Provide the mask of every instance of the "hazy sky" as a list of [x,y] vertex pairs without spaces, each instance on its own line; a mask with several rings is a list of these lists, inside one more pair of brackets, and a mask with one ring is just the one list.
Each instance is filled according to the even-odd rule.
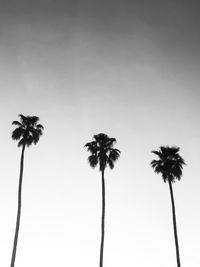
[[0,208],[1,212],[0,229],[0,266],[9,266],[15,229],[20,150],[11,139],[12,123],[20,112],[25,115],[38,115],[45,128],[44,134],[37,146],[26,149],[23,191],[23,205],[16,261],[16,267],[98,266],[99,257],[101,202],[101,181],[98,169],[92,170],[87,163],[88,154],[84,148],[84,144],[92,140],[93,135],[103,132],[117,139],[116,148],[120,149],[122,154],[113,171],[106,171],[106,210],[105,267],[147,267],[176,267],[176,263],[169,189],[160,176],[156,175],[150,167],[150,162],[154,157],[150,150],[156,149],[161,145],[176,145],[181,147],[180,153],[187,163],[181,182],[174,183],[181,261],[183,266],[200,267],[199,243],[200,237],[200,196],[199,165],[200,129],[199,123],[200,107],[199,79],[200,75],[200,4],[193,0],[143,0],[137,1],[101,0],[69,0],[19,1],[0,0],[0,109],[1,123],[0,142],[1,146],[0,155],[1,164],[0,173]]

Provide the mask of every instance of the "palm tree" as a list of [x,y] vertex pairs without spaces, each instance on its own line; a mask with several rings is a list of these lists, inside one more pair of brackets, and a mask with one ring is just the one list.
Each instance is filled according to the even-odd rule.
[[20,166],[19,184],[18,187],[18,205],[16,223],[15,233],[13,246],[11,262],[11,267],[14,267],[16,254],[17,245],[21,213],[21,204],[22,182],[23,175],[24,155],[26,145],[28,147],[33,144],[37,144],[44,128],[41,124],[38,124],[39,118],[36,116],[25,116],[21,114],[18,116],[20,117],[19,121],[13,121],[12,124],[18,127],[12,132],[12,139],[15,140],[19,141],[18,143],[18,147],[22,147]]
[[181,267],[180,260],[177,229],[176,218],[174,199],[173,192],[172,183],[174,183],[176,179],[179,180],[181,179],[183,166],[185,163],[184,159],[179,155],[179,148],[177,147],[167,147],[161,146],[159,151],[153,151],[151,152],[158,156],[158,160],[154,160],[150,163],[152,167],[156,173],[161,173],[163,178],[164,182],[168,182],[170,191],[172,210],[173,221],[174,233],[176,251],[177,265],[179,267]]
[[91,153],[91,154],[88,158],[89,163],[92,168],[95,168],[99,163],[99,171],[101,172],[102,182],[102,206],[101,227],[101,235],[100,256],[100,262],[99,267],[103,267],[103,251],[104,247],[105,225],[105,184],[104,173],[107,166],[109,166],[112,170],[114,167],[114,162],[118,159],[120,155],[120,151],[117,149],[113,148],[114,143],[116,143],[116,139],[108,137],[106,134],[102,133],[93,136],[94,141],[85,144],[85,147],[87,147],[87,151]]

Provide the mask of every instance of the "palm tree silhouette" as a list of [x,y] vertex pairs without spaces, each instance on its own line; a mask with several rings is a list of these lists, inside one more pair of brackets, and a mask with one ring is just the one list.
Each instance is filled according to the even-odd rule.
[[16,223],[15,233],[13,246],[11,262],[11,267],[14,267],[15,263],[16,252],[17,246],[18,236],[20,223],[21,211],[21,204],[22,182],[23,175],[24,155],[26,145],[27,147],[33,144],[37,144],[44,128],[41,124],[37,124],[39,120],[40,119],[36,116],[25,116],[21,114],[18,116],[20,117],[19,121],[13,121],[12,124],[18,127],[12,132],[12,139],[15,140],[19,141],[18,143],[18,147],[22,147],[20,166],[19,184],[18,187],[18,205]]
[[174,233],[176,252],[177,264],[178,267],[181,267],[180,260],[179,250],[178,237],[177,230],[176,217],[174,199],[173,192],[172,183],[174,183],[176,179],[180,181],[182,174],[183,165],[185,165],[185,162],[182,157],[178,153],[180,149],[177,147],[168,147],[161,146],[159,151],[151,151],[156,155],[157,155],[159,159],[158,160],[154,160],[150,163],[152,167],[156,173],[161,173],[163,178],[164,182],[168,182],[170,191],[172,210],[173,221]]
[[88,150],[91,154],[88,158],[89,163],[92,168],[95,168],[99,163],[99,171],[101,172],[102,180],[102,207],[101,228],[101,235],[100,256],[100,262],[99,267],[103,267],[103,251],[104,247],[105,225],[105,184],[104,173],[107,166],[109,166],[112,170],[114,167],[114,162],[118,159],[120,155],[120,151],[117,149],[113,148],[114,143],[116,143],[116,139],[108,137],[106,134],[102,133],[93,136],[94,141],[85,144],[85,147],[87,147],[87,152]]

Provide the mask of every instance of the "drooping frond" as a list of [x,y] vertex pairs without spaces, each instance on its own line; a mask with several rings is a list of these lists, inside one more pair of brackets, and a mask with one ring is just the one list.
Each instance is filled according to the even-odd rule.
[[34,143],[35,145],[39,140],[39,139],[43,132],[44,127],[40,124],[37,124],[39,120],[39,117],[35,116],[24,116],[23,114],[19,114],[19,121],[14,121],[13,120],[12,125],[18,126],[12,133],[12,139],[15,140],[19,140],[18,145],[18,146],[22,146],[25,145],[29,146]]
[[93,154],[95,154],[97,151],[97,143],[95,141],[91,141],[93,142],[87,143],[86,142],[85,147],[87,147],[87,151]]
[[17,128],[12,132],[12,139],[14,140],[18,140],[22,137],[25,132],[25,130],[21,127]]
[[114,163],[108,156],[107,161],[108,164],[111,170],[112,169],[114,168]]
[[120,156],[120,151],[117,149],[111,149],[109,152],[109,157],[112,161],[116,161]]
[[153,151],[151,152],[158,156],[158,160],[154,160],[150,163],[152,167],[156,173],[161,173],[163,178],[164,182],[169,181],[174,183],[176,179],[180,181],[182,174],[183,165],[185,165],[185,162],[182,157],[178,153],[180,149],[177,147],[161,146],[159,151]]
[[13,120],[12,125],[16,125],[17,126],[22,127],[22,124],[18,121],[14,121]]
[[116,144],[116,140],[117,139],[108,137],[106,134],[102,133],[93,136],[94,140],[91,142],[85,144],[85,147],[88,149],[86,150],[92,154],[88,157],[89,162],[92,167],[96,167],[96,166],[99,162],[99,167],[100,171],[104,170],[105,169],[107,165],[108,165],[112,170],[114,166],[114,162],[118,159],[120,155],[120,151],[118,149],[114,149],[113,146],[115,142]]
[[39,130],[44,130],[44,128],[41,124],[37,124],[39,125],[36,125],[36,128]]
[[98,163],[98,159],[97,156],[93,155],[91,155],[88,157],[88,161],[91,167],[94,168],[96,167]]

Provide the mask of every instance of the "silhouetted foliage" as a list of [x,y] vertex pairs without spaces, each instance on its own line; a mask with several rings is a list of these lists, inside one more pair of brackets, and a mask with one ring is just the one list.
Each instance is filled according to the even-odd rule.
[[161,174],[164,181],[165,182],[167,181],[169,184],[170,193],[172,206],[172,214],[173,218],[174,234],[176,250],[177,266],[181,267],[180,260],[179,247],[178,240],[177,227],[176,220],[176,216],[174,200],[173,192],[172,183],[174,183],[176,179],[180,181],[182,174],[183,165],[185,165],[185,162],[182,157],[178,153],[180,149],[177,147],[161,146],[159,151],[153,151],[151,152],[158,156],[158,160],[154,160],[150,163],[152,167],[156,173]]
[[107,166],[109,166],[112,170],[114,167],[114,162],[118,159],[120,155],[120,151],[117,149],[113,148],[114,144],[116,143],[116,139],[108,137],[105,133],[101,133],[97,135],[92,136],[94,140],[92,142],[86,143],[85,147],[88,149],[86,150],[92,154],[88,157],[88,159],[89,163],[92,168],[95,168],[99,163],[99,170],[101,171],[102,177],[102,209],[101,230],[101,239],[100,252],[100,256],[99,267],[103,267],[103,251],[104,247],[105,225],[105,187],[104,172]]
[[95,168],[99,162],[99,169],[100,171],[104,170],[107,166],[108,165],[112,170],[114,167],[114,162],[118,159],[120,155],[120,151],[117,149],[113,148],[114,144],[116,143],[116,139],[114,138],[109,138],[106,134],[102,133],[93,136],[94,140],[94,141],[88,143],[84,146],[88,148],[87,149],[91,154],[88,158],[89,163],[91,167]]
[[21,114],[18,116],[20,117],[19,121],[14,121],[13,120],[12,125],[17,126],[12,133],[12,139],[15,140],[19,141],[18,144],[19,147],[22,146],[21,158],[20,163],[20,173],[19,177],[18,194],[18,204],[17,215],[15,233],[13,247],[11,262],[11,267],[14,267],[15,263],[16,254],[18,238],[20,222],[21,212],[21,204],[22,182],[23,175],[24,155],[26,145],[27,147],[34,143],[35,145],[38,142],[44,128],[41,124],[38,124],[39,118],[36,116],[25,116]]
[[24,144],[28,146],[30,146],[32,143],[37,144],[44,128],[43,127],[41,124],[37,124],[39,120],[40,119],[36,116],[25,116],[21,114],[18,116],[20,117],[20,121],[13,121],[12,124],[18,127],[12,132],[12,139],[15,140],[19,140],[18,145],[18,146],[22,146]]
[[165,147],[161,146],[159,151],[153,151],[151,152],[157,155],[159,159],[158,160],[154,160],[150,163],[156,173],[161,173],[163,178],[164,182],[168,181],[175,182],[175,179],[179,180],[181,179],[183,166],[185,163],[182,157],[178,153],[180,149],[177,147]]

